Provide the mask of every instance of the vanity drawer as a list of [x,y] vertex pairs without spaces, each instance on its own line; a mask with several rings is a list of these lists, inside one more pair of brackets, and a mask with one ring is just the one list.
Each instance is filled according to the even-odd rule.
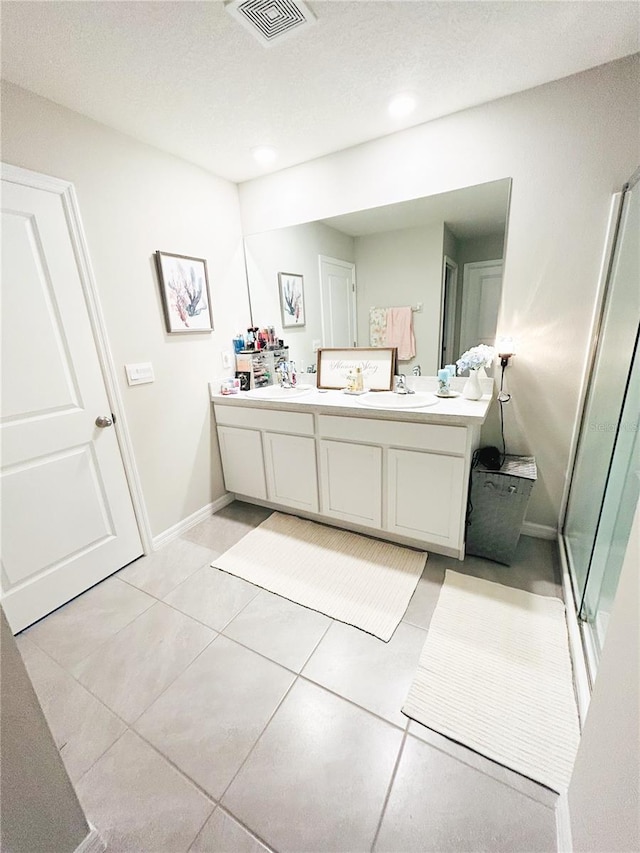
[[467,427],[458,427],[445,425],[376,420],[367,418],[354,418],[320,415],[318,418],[320,438],[347,440],[359,442],[460,455],[465,454],[467,439]]
[[214,405],[214,411],[217,424],[250,428],[278,432],[313,436],[314,432],[313,414],[307,413],[251,408],[229,405]]

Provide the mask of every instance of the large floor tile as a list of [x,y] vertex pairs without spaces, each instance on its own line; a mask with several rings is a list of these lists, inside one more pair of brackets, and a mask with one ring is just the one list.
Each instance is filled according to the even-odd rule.
[[278,853],[306,851],[359,853],[370,849],[402,737],[401,731],[349,703],[306,681],[298,680],[279,709],[221,802]]
[[171,686],[134,725],[138,731],[216,799],[220,797],[242,764],[294,679],[291,673],[220,635],[211,645]]
[[71,780],[75,783],[126,729],[126,725],[83,687],[64,669],[50,658],[26,637],[17,637],[18,647],[52,733]]
[[201,567],[211,562],[212,554],[210,549],[180,538],[172,541],[154,553],[140,558],[119,572],[118,578],[158,598],[162,598]]
[[511,567],[480,557],[469,555],[462,561],[436,554],[430,554],[424,571],[402,621],[427,629],[432,618],[447,569],[542,595],[563,598],[554,542],[521,535]]
[[74,672],[78,680],[129,723],[133,722],[215,637],[215,632],[160,602],[156,602],[153,606],[78,666]]
[[259,592],[258,588],[241,579],[206,565],[181,584],[163,599],[166,603],[219,631],[223,629]]
[[251,602],[226,628],[224,633],[294,671],[299,671],[322,637],[331,623],[331,618],[263,590]]
[[265,853],[268,849],[222,809],[218,806],[191,847],[189,853]]
[[462,563],[450,562],[447,567],[456,571],[544,596],[562,598],[561,581],[557,564],[555,542],[521,535],[511,566],[508,566],[468,554]]
[[427,635],[426,631],[409,624],[401,623],[388,643],[342,623],[334,622],[303,670],[303,676],[318,683],[385,718],[402,728],[406,726],[407,718],[400,712],[415,674],[420,654]]
[[423,853],[427,851],[446,851],[452,853],[483,851],[491,853],[539,853],[556,850],[556,828],[554,811],[429,745],[410,736],[406,740],[375,848],[376,853]]
[[133,732],[127,731],[116,743],[91,769],[78,783],[77,792],[88,819],[95,826],[106,843],[109,853],[181,853],[187,851],[213,809],[214,804]]
[[550,789],[516,772],[505,767],[451,739],[413,720],[409,720],[408,733],[422,740],[454,758],[513,788],[547,806],[555,808],[558,798],[558,794]]
[[450,558],[443,563],[444,558],[439,555],[430,554],[428,558],[427,563],[402,620],[422,629],[428,629],[445,576],[445,565],[452,566],[458,562]]
[[122,582],[117,577],[110,577],[71,601],[25,631],[22,635],[27,636],[50,656],[67,668],[71,668],[95,650],[154,603],[152,598]]
[[184,538],[203,546],[215,552],[218,556],[234,545],[247,533],[256,527],[272,514],[273,510],[259,506],[238,501],[234,502],[220,510],[211,517],[195,526],[183,534]]

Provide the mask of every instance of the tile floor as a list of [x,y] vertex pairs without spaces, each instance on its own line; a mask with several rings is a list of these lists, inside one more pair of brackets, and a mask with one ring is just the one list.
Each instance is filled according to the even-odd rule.
[[560,596],[553,543],[522,537],[514,564],[508,568],[472,556],[460,562],[432,554],[403,620],[389,644],[211,568],[209,563],[267,517],[270,511],[235,502],[152,555],[135,562],[22,633],[17,642],[84,810],[112,850],[142,853],[259,853],[268,850],[294,853],[472,851],[556,851],[555,794],[405,718],[399,711],[413,676],[446,567],[544,594]]

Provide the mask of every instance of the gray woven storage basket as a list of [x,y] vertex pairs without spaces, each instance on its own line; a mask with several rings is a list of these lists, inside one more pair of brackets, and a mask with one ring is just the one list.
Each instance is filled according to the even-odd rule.
[[484,557],[510,566],[518,543],[521,528],[530,494],[537,475],[535,457],[508,455],[499,470],[491,470],[479,465],[471,470],[470,499],[466,531],[466,554]]

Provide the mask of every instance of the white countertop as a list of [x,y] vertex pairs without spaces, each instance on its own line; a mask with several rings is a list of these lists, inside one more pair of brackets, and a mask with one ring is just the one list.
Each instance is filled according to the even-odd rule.
[[[217,405],[230,405],[246,407],[293,411],[311,411],[316,413],[389,420],[444,424],[461,426],[472,425],[480,426],[484,423],[493,398],[493,379],[482,380],[485,393],[480,401],[472,401],[460,396],[445,399],[437,397],[437,404],[424,408],[404,408],[400,410],[380,409],[362,405],[357,396],[348,395],[339,390],[322,391],[316,388],[291,400],[265,400],[252,396],[250,392],[241,392],[231,395],[220,394],[220,382],[209,383],[211,400]],[[437,387],[437,380],[432,377],[407,377],[407,384],[418,392],[433,394]],[[452,390],[460,392],[465,383],[465,378],[457,378],[452,381]],[[315,376],[300,375],[300,382],[314,381]]]

